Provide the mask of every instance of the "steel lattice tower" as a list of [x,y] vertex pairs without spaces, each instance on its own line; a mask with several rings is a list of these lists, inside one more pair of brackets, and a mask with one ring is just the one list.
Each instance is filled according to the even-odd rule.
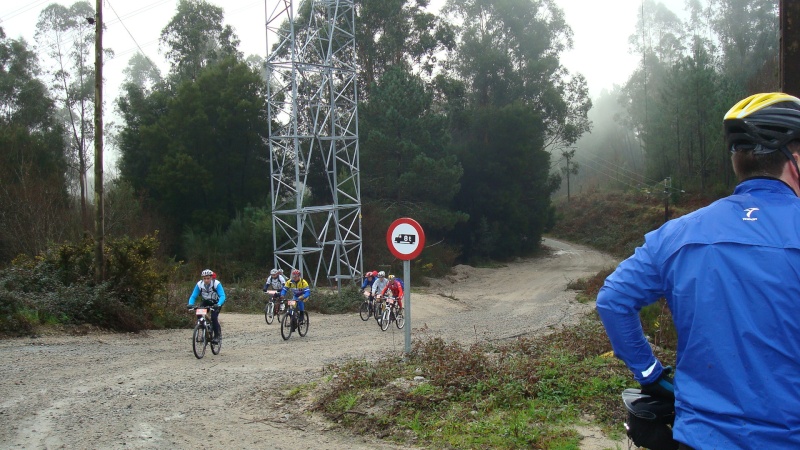
[[268,52],[266,63],[268,83],[268,107],[274,258],[276,267],[298,268],[313,286],[329,285],[341,288],[342,280],[356,280],[362,272],[361,203],[360,190],[354,11],[354,0],[306,0],[296,12],[291,0],[278,0],[271,10],[265,1]]

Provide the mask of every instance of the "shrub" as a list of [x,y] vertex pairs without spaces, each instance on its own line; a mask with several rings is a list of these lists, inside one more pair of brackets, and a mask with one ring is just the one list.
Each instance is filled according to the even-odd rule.
[[160,264],[155,256],[159,243],[155,236],[146,236],[140,239],[123,238],[110,241],[104,250],[106,279],[98,285],[94,280],[94,242],[89,239],[79,242],[52,246],[35,258],[19,257],[0,277],[4,317],[2,325],[8,334],[28,334],[39,324],[51,323],[74,324],[89,324],[120,331],[137,331],[158,325],[166,326],[179,320],[174,306],[169,303],[166,289],[167,281],[175,269],[175,264]]

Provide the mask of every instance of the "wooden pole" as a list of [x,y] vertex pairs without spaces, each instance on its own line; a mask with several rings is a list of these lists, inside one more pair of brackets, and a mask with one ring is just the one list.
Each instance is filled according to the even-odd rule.
[[94,163],[95,175],[95,205],[96,209],[95,226],[95,238],[96,242],[95,253],[95,279],[99,283],[105,279],[104,251],[104,204],[103,171],[103,122],[102,118],[103,100],[102,91],[103,73],[102,69],[103,63],[102,53],[103,51],[102,38],[103,26],[102,5],[103,0],[96,0],[95,35],[95,109],[94,114],[95,136],[95,159]]

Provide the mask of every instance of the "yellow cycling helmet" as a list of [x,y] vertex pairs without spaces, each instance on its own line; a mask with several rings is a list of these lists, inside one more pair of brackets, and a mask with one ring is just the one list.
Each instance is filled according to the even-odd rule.
[[727,147],[731,152],[742,151],[752,151],[756,154],[767,154],[776,151],[781,151],[791,159],[788,151],[785,147],[788,142],[800,138],[800,99],[784,93],[775,92],[773,93],[763,93],[752,95],[738,102],[725,114],[723,122]]
[[388,276],[389,281],[390,280],[391,280],[395,278],[395,276],[391,274]]

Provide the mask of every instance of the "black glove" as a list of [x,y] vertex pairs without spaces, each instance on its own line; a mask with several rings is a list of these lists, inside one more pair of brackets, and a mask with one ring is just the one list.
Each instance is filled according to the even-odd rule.
[[188,310],[193,310],[194,308],[194,306],[192,305],[187,305]]
[[219,304],[215,305],[212,305],[211,308],[212,311],[216,311],[220,309],[221,307],[221,305],[217,305]]
[[673,400],[675,398],[674,394],[673,377],[671,376],[672,370],[672,366],[668,366],[663,369],[661,376],[654,382],[641,386],[641,393],[656,397],[665,398]]

